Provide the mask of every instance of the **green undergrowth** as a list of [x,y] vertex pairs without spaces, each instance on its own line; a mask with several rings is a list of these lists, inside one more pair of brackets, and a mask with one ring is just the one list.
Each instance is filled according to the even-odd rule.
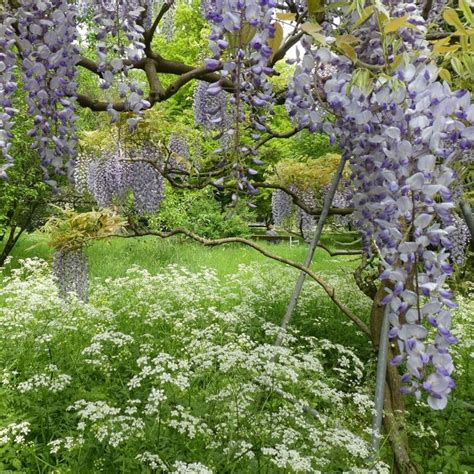
[[[368,467],[364,458],[355,454],[367,448],[375,363],[373,348],[316,283],[308,279],[293,319],[285,354],[292,361],[276,369],[270,364],[272,344],[299,271],[267,258],[250,248],[236,244],[208,248],[182,238],[164,240],[154,237],[126,239],[116,238],[94,243],[87,249],[91,276],[91,303],[61,302],[50,274],[51,252],[42,234],[30,234],[20,240],[0,285],[0,361],[3,378],[0,387],[0,440],[9,441],[0,448],[0,468],[17,472],[217,472],[253,473],[340,472]],[[453,330],[461,342],[453,348],[457,384],[446,410],[437,412],[407,396],[407,424],[413,459],[420,473],[457,473],[474,471],[472,416],[474,385],[473,364],[474,300],[459,295]],[[372,302],[357,289],[352,274],[359,261],[357,256],[332,257],[318,249],[312,268],[336,289],[339,298],[367,323]],[[308,420],[277,396],[252,383],[268,369],[282,390],[305,401],[329,418],[329,426]],[[140,387],[130,382],[146,367],[153,368],[159,354],[166,359],[172,379],[180,375],[172,369],[177,364],[188,383],[165,382],[157,372]],[[302,263],[308,246],[259,243],[266,251]],[[351,234],[326,235],[324,243],[336,249],[353,240]],[[382,458],[389,467],[393,462],[386,439],[382,444]],[[47,263],[24,263],[20,259],[42,257]],[[131,400],[138,400],[136,413]]]

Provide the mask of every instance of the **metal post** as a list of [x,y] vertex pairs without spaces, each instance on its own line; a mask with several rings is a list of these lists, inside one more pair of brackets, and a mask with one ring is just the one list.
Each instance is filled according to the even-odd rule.
[[461,200],[460,204],[460,208],[463,215],[465,221],[469,229],[471,235],[472,245],[474,245],[474,217],[470,206],[468,202],[462,201]]
[[[326,196],[316,230],[311,242],[303,265],[308,269],[311,264],[315,251],[320,239],[325,221],[326,221],[334,196],[342,176],[346,161],[346,159],[342,157],[335,173],[329,190]],[[292,295],[286,310],[286,312],[281,324],[281,330],[275,342],[275,346],[280,346],[283,340],[284,335],[291,320],[295,308],[302,290],[306,275],[306,273],[302,271],[299,277]]]
[[389,321],[389,308],[388,304],[385,308],[380,335],[376,377],[375,400],[374,399],[375,410],[372,425],[372,434],[371,445],[373,452],[373,456],[376,456],[379,449],[380,439],[380,435],[383,417],[384,396],[386,376],[387,364]]

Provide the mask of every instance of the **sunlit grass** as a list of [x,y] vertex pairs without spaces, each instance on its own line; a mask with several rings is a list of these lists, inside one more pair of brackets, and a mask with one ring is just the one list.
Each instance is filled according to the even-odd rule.
[[[170,264],[182,265],[194,271],[207,267],[215,269],[220,277],[236,272],[241,264],[269,262],[269,259],[251,248],[240,244],[227,244],[223,246],[209,247],[178,237],[164,240],[157,237],[150,236],[124,239],[114,238],[94,243],[87,249],[90,265],[90,274],[92,278],[122,277],[131,266],[137,265],[153,273],[159,273],[162,268]],[[44,235],[35,233],[22,237],[12,253],[11,268],[18,267],[18,259],[35,256],[51,261],[51,250]],[[333,274],[349,271],[357,266],[358,256],[345,256],[331,257],[325,250],[318,249],[315,255],[312,268],[317,271]],[[307,251],[307,245],[303,243],[291,246],[287,243],[271,244],[259,242],[260,246],[273,254],[301,263],[303,262]],[[324,240],[331,245],[333,236]],[[348,236],[340,235],[336,239],[342,240]],[[272,262],[276,265],[283,265],[278,262]]]

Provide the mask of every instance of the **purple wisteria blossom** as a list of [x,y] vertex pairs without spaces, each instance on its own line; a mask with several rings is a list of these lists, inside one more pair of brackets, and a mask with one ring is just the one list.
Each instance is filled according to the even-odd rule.
[[[304,55],[291,82],[287,100],[287,109],[298,125],[339,137],[343,152],[350,160],[352,172],[353,204],[356,209],[355,222],[361,231],[369,251],[371,239],[375,241],[384,270],[380,276],[386,286],[386,296],[381,303],[388,306],[391,326],[390,337],[398,340],[399,355],[391,362],[405,367],[403,391],[414,393],[418,398],[424,390],[431,408],[441,409],[446,406],[448,396],[455,384],[450,375],[454,369],[448,346],[457,342],[451,331],[451,309],[456,306],[446,282],[453,271],[451,257],[455,229],[451,215],[454,206],[451,189],[457,179],[451,167],[459,150],[472,148],[474,137],[474,106],[468,91],[452,91],[446,83],[438,80],[438,69],[428,60],[429,46],[424,38],[426,28],[418,6],[410,2],[392,2],[387,5],[390,15],[396,17],[407,14],[414,28],[402,28],[397,32],[402,41],[399,50],[383,51],[380,33],[372,17],[351,33],[362,40],[356,49],[360,60],[376,67],[385,63],[385,53],[389,62],[402,51],[405,55],[393,78],[372,83],[371,88],[362,88],[353,82],[354,66],[350,60],[324,47],[313,48],[310,36],[303,39]],[[335,122],[325,120],[327,113],[308,85],[314,82],[320,96],[336,116]],[[318,72],[323,67],[334,72],[329,79],[320,80]]]
[[66,0],[46,0],[39,2],[32,0],[23,0],[16,13],[17,23],[19,51],[22,63],[23,88],[27,94],[26,99],[29,114],[34,117],[34,127],[29,133],[34,139],[34,147],[39,153],[45,173],[50,166],[58,173],[62,171],[65,161],[71,171],[75,154],[76,140],[76,91],[77,87],[76,76],[76,66],[79,60],[79,52],[76,46],[77,32],[76,24],[77,10]]
[[284,191],[280,189],[276,189],[272,194],[272,211],[273,221],[277,226],[281,226],[285,219],[292,215],[293,209],[293,201],[292,196],[288,194]]
[[83,249],[66,249],[56,250],[53,254],[53,274],[57,281],[59,286],[60,295],[64,298],[69,294],[73,293],[80,299],[84,301],[88,301],[88,261]]
[[[75,175],[78,179],[76,189],[80,192],[86,189],[90,192],[100,207],[108,207],[114,204],[122,205],[125,198],[129,193],[133,194],[135,210],[141,214],[152,213],[158,210],[164,195],[164,179],[160,171],[164,165],[160,162],[152,163],[148,161],[154,155],[141,149],[128,154],[120,147],[113,151],[104,153],[99,157],[81,156],[76,167]],[[156,154],[156,147],[151,148]]]

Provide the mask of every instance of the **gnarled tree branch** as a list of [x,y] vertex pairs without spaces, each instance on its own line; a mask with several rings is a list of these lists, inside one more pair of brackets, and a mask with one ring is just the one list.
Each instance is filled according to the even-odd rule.
[[254,242],[240,237],[232,237],[210,240],[202,237],[184,228],[178,228],[169,232],[151,231],[138,231],[132,234],[116,235],[112,237],[125,238],[131,238],[143,236],[156,236],[162,238],[169,238],[178,235],[184,235],[200,243],[205,246],[218,246],[233,243],[239,243],[251,247],[263,255],[269,258],[297,269],[305,273],[315,281],[325,292],[342,312],[365,334],[370,337],[370,330],[366,323],[353,313],[336,295],[335,289],[317,274],[303,265],[286,258],[271,253]]

